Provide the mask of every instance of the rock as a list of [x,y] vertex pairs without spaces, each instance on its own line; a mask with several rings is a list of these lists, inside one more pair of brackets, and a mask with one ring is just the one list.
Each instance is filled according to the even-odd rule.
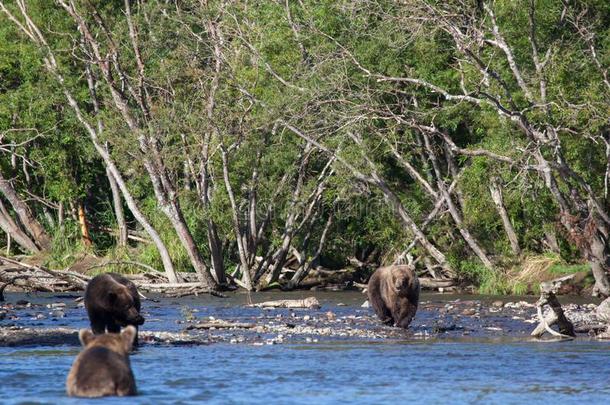
[[369,308],[370,306],[369,301],[367,300],[360,306],[363,308]]
[[46,316],[44,314],[40,313],[36,315],[35,318],[40,320],[45,319],[46,319]]
[[610,323],[610,298],[608,298],[599,304],[595,311],[596,315],[598,319],[605,322],[606,323]]
[[65,312],[57,309],[58,310],[54,310],[51,312],[51,316],[55,318],[61,318],[65,317]]
[[461,313],[462,315],[467,316],[472,316],[476,314],[477,313],[476,309],[472,308],[465,308]]
[[329,311],[325,314],[328,320],[335,320],[336,318],[336,316],[333,312]]
[[495,308],[500,308],[504,306],[504,305],[503,301],[499,300],[498,300],[491,302],[491,306]]
[[30,304],[29,301],[25,300],[18,300],[16,303],[16,305],[26,306],[26,305]]

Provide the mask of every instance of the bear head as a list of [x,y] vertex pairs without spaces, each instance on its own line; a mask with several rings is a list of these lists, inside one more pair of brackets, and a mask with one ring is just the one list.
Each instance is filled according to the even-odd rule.
[[107,292],[107,297],[108,307],[112,309],[112,312],[115,318],[121,326],[134,325],[141,325],[144,323],[144,319],[140,314],[136,306],[135,300],[130,291],[127,287],[121,286],[120,288]]
[[407,296],[414,291],[413,290],[418,288],[418,285],[416,285],[416,279],[411,269],[402,266],[392,268],[391,273],[391,284],[393,288],[399,296]]
[[94,335],[92,331],[88,329],[81,329],[79,332],[79,339],[81,343],[85,348],[98,347],[103,347],[122,355],[126,355],[131,351],[137,332],[134,326],[128,325],[120,334],[116,333],[109,333],[98,335]]

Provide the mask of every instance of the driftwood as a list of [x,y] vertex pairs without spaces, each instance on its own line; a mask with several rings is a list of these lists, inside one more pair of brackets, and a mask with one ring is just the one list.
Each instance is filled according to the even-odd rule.
[[248,307],[269,308],[281,308],[304,309],[318,309],[321,307],[319,301],[314,297],[309,297],[304,299],[288,300],[284,300],[268,301],[260,303],[252,304],[248,305]]
[[89,279],[89,277],[81,275],[80,274],[68,271],[61,271],[51,270],[41,266],[32,265],[2,256],[0,256],[0,262],[10,264],[18,267],[30,272],[46,274],[64,282],[71,287],[78,289],[84,289]]
[[13,284],[16,280],[27,278],[27,276],[25,275],[18,275],[11,278],[0,286],[0,302],[4,302],[5,300],[4,295],[4,291],[8,285],[9,285]]
[[452,279],[437,279],[426,277],[419,277],[419,283],[422,288],[432,289],[445,288],[452,287],[456,285],[456,281]]
[[[570,280],[573,276],[571,275],[546,282],[540,283],[541,296],[537,303],[537,311],[540,322],[531,334],[531,336],[540,337],[546,332],[559,337],[570,339],[576,336],[573,324],[569,320],[565,315],[563,310],[555,294],[564,281]],[[551,308],[551,312],[545,317],[543,314],[543,308],[546,304]],[[558,324],[559,332],[555,331],[550,327],[555,324]]]
[[[69,270],[53,270],[40,266],[25,263],[0,255],[0,264],[4,264],[0,269],[0,302],[5,289],[10,285],[19,286],[31,291],[55,292],[76,291],[84,291],[91,277]],[[219,292],[211,290],[198,281],[190,281],[196,278],[196,274],[186,273],[180,273],[179,277],[189,282],[169,283],[164,273],[160,272],[149,266],[140,264],[149,271],[143,274],[125,275],[141,290],[161,293],[173,297],[178,297],[190,295],[209,294],[220,297],[226,297]],[[135,262],[117,261],[104,263],[103,265],[114,264],[139,264]],[[92,267],[102,267],[102,265],[96,265]]]

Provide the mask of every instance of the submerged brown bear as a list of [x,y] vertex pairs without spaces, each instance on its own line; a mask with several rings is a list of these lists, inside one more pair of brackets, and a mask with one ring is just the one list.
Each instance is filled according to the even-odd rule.
[[420,287],[418,278],[414,271],[410,266],[404,265],[394,265],[377,269],[370,279],[368,285],[368,296],[370,304],[381,321],[386,324],[403,328],[407,328],[415,315],[418,304]]
[[88,284],[85,293],[84,300],[93,333],[97,335],[107,332],[116,333],[120,332],[120,328],[128,325],[132,325],[136,327],[136,333],[135,344],[137,344],[137,326],[144,324],[144,319],[140,314],[141,305],[139,295],[133,282],[122,276],[114,273],[106,273],[94,277]]
[[129,354],[136,336],[136,328],[128,325],[120,334],[113,333],[94,335],[90,330],[82,329],[79,333],[79,339],[85,348],[77,357],[74,362],[66,381],[66,388],[68,396],[89,397],[137,395],[137,391],[134,376],[130,366]]

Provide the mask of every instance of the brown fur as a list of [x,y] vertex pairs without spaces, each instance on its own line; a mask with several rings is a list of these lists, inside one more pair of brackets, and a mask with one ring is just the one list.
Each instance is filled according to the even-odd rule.
[[[113,273],[106,273],[94,277],[88,284],[85,293],[85,305],[90,320],[92,332],[97,335],[105,333],[107,331],[111,333],[119,333],[121,327],[132,325],[136,327],[144,323],[144,319],[140,314],[140,299],[135,284],[123,276]],[[135,343],[137,346],[137,333]]]
[[136,334],[136,328],[128,325],[120,334],[110,333],[97,336],[87,329],[80,329],[79,338],[85,349],[76,357],[66,381],[66,388],[68,396],[89,397],[137,395],[135,380],[130,365],[129,356]]
[[403,328],[407,328],[415,315],[418,306],[420,286],[418,278],[414,271],[410,266],[402,265],[394,265],[377,269],[371,277],[369,281],[367,290],[369,301],[375,312],[382,322],[386,324]]

